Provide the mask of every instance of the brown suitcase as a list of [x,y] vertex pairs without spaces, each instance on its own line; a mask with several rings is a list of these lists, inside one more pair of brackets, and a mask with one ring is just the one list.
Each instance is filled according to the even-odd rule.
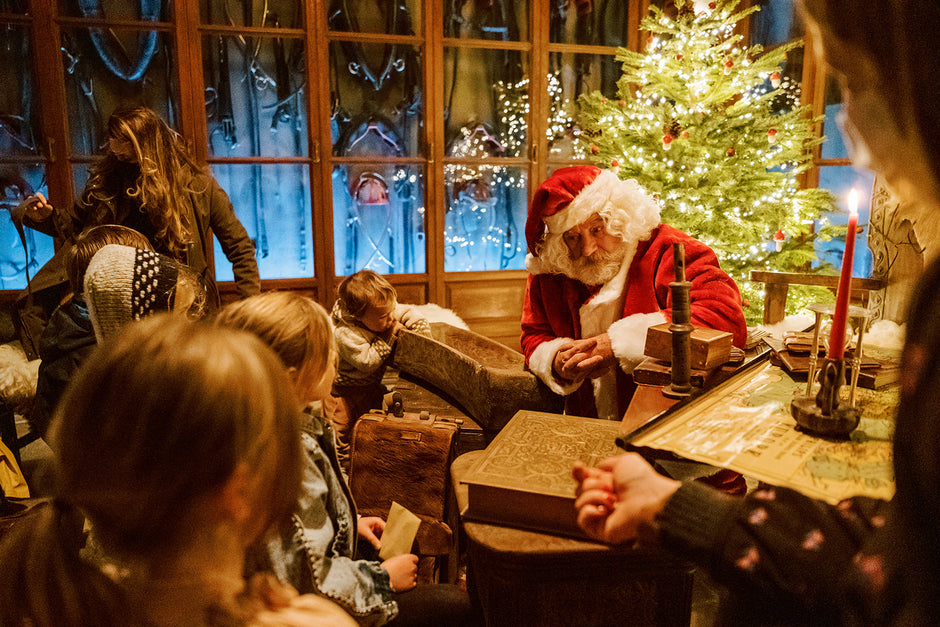
[[[447,556],[453,552],[453,533],[444,520],[449,487],[449,469],[459,426],[457,420],[442,418],[425,411],[418,413],[401,411],[400,406],[388,412],[374,410],[360,417],[354,428],[351,446],[350,487],[360,514],[387,517],[393,499],[422,519],[416,540],[419,556]],[[422,568],[425,580],[435,580],[433,562]]]

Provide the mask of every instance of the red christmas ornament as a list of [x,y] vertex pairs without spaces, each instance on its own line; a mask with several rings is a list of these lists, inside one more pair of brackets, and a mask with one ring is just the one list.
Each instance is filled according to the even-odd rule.
[[723,71],[725,75],[731,74],[731,70],[734,65],[733,61],[729,58],[724,61],[724,69]]
[[662,142],[664,150],[670,150],[674,137],[670,134],[665,134],[662,138]]
[[736,153],[735,149],[733,148],[729,148],[726,152],[727,156],[731,157],[735,155]]
[[621,107],[625,106],[626,102],[623,100],[619,100],[618,103]]
[[773,72],[770,76],[771,85],[775,89],[779,87],[781,83],[781,77],[779,72]]
[[681,137],[684,139],[688,139],[690,135],[688,131],[684,130],[681,133]]
[[615,159],[613,159],[610,164],[613,169],[619,168],[619,160]]
[[710,2],[707,7],[711,10],[715,10],[717,6],[718,5],[714,2]]
[[596,144],[592,144],[591,147],[591,153],[595,155],[599,153],[599,148]]
[[679,53],[675,55],[676,60],[681,61],[683,58],[683,54],[681,53]]
[[786,237],[782,230],[778,229],[774,234],[773,237],[775,244],[776,251],[781,251],[784,245]]
[[777,134],[779,132],[775,129],[773,128],[768,130],[767,134],[768,136],[768,140],[771,144],[775,143]]

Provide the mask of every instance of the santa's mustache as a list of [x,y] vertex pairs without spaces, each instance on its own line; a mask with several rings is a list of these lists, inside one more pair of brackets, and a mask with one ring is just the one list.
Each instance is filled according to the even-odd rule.
[[626,246],[621,246],[611,252],[597,250],[593,254],[570,260],[570,268],[566,274],[588,285],[603,285],[615,277],[621,268],[626,251]]

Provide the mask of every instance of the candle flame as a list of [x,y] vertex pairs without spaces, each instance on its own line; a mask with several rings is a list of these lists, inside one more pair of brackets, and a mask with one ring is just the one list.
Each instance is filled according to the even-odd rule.
[[856,214],[857,216],[858,211],[859,193],[856,188],[852,188],[849,194],[848,199],[849,209],[851,214]]

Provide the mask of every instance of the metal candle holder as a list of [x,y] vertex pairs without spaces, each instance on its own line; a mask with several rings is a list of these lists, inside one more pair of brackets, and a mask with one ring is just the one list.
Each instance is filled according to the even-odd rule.
[[663,396],[679,399],[691,396],[694,390],[691,384],[691,335],[693,328],[691,321],[690,294],[691,283],[685,277],[684,245],[678,242],[673,244],[673,254],[675,281],[669,284],[672,300],[672,321],[669,327],[672,343],[671,368],[671,383],[662,390]]
[[847,314],[848,318],[855,321],[858,337],[851,362],[852,374],[847,402],[840,402],[840,392],[846,381],[845,377],[846,359],[832,360],[827,357],[818,373],[819,390],[814,396],[812,392],[817,376],[816,368],[822,315],[832,315],[835,307],[831,304],[815,304],[808,307],[815,315],[813,341],[809,359],[809,366],[805,396],[795,398],[791,403],[791,414],[801,428],[816,435],[846,437],[859,425],[861,411],[855,405],[855,395],[862,358],[863,338],[871,312],[863,307],[849,306]]

